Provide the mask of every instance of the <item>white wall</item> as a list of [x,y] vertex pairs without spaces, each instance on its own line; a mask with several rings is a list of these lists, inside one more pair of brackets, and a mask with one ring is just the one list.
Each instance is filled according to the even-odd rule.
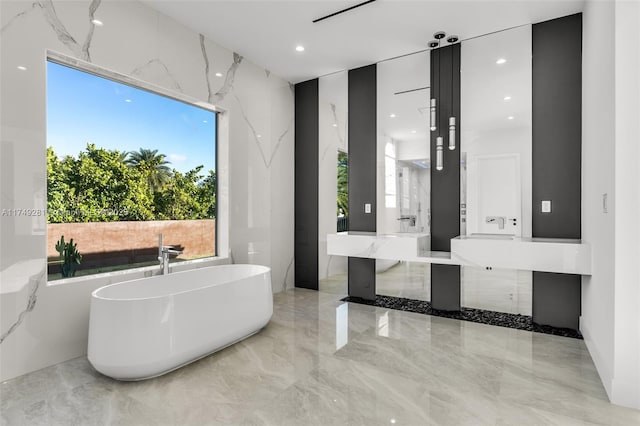
[[640,163],[640,1],[616,1],[615,10],[615,112],[615,237],[615,321],[614,372],[611,399],[618,404],[640,408],[640,190],[640,174],[638,170]]
[[336,233],[337,229],[337,156],[338,150],[348,153],[348,71],[343,71],[319,78],[319,225],[318,278],[322,279],[333,275],[347,272],[347,257],[327,255],[327,234]]
[[[610,38],[614,32],[614,4],[607,2],[590,1],[586,3],[583,18],[583,55],[582,176],[582,240],[592,245],[592,276],[583,276],[581,331],[608,394],[611,395],[611,381],[613,377],[614,349],[614,209],[615,204],[614,181],[615,111],[614,81],[615,57]],[[605,214],[602,207],[602,194],[609,194],[609,211]]]
[[[640,256],[638,249],[639,186],[638,171],[638,119],[640,112],[638,105],[638,77],[640,70],[638,63],[640,17],[637,3],[589,1],[585,5],[583,20],[582,213],[582,239],[591,245],[593,254],[592,275],[583,277],[581,330],[587,346],[607,392],[612,402],[640,408],[640,352],[638,348],[640,337],[638,260]],[[607,194],[608,202],[607,213],[603,208],[603,194]]]
[[[219,105],[228,111],[229,164],[219,166],[219,171],[228,166],[229,186],[229,243],[235,263],[249,262],[271,266],[274,292],[293,285],[293,197],[294,165],[293,134],[294,104],[292,87],[289,83],[136,1],[42,1],[37,2],[5,1],[0,2],[1,30],[1,92],[0,209],[24,208],[45,209],[46,93],[46,49],[53,50],[203,101]],[[4,217],[0,218],[1,245],[0,260],[0,334],[5,338],[0,345],[0,381],[81,355],[86,352],[89,301],[90,290],[106,283],[103,279],[51,286],[46,283],[45,234],[30,217]],[[105,23],[101,28],[90,25],[90,4],[97,6],[94,16]],[[28,67],[26,71],[17,70],[19,64]]]

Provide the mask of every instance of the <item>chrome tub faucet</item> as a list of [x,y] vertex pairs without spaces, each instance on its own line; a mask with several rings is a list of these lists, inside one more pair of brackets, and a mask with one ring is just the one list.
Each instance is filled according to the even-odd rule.
[[164,246],[162,234],[158,234],[158,242],[159,252],[158,261],[160,262],[161,272],[163,276],[169,274],[169,265],[170,255],[179,256],[177,255],[183,254],[183,250],[178,250],[173,246]]

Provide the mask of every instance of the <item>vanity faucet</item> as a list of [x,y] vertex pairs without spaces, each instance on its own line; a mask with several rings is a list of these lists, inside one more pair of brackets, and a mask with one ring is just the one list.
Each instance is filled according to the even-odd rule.
[[500,230],[504,229],[506,219],[505,217],[497,216],[487,216],[486,219],[486,223],[497,223]]

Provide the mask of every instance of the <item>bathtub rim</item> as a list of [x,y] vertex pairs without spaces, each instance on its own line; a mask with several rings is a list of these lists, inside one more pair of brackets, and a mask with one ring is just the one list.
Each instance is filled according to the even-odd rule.
[[[130,280],[122,281],[102,286],[91,292],[91,299],[95,299],[103,301],[120,302],[126,302],[146,300],[156,300],[170,297],[174,297],[183,294],[195,291],[194,289],[179,291],[156,296],[129,298],[114,298],[99,296],[98,292],[104,289],[111,287],[125,284],[129,284],[133,282],[151,279],[163,276],[164,275],[154,275],[149,277],[135,278]],[[201,268],[197,268],[174,272],[167,274],[169,276],[179,275],[211,268],[235,266],[249,266],[257,268],[261,270],[259,273],[246,276],[240,279],[249,278],[271,272],[271,268],[265,265],[249,264],[227,264],[225,265],[214,265]],[[196,290],[205,289],[217,285],[226,284],[228,283],[210,284],[199,288]]]

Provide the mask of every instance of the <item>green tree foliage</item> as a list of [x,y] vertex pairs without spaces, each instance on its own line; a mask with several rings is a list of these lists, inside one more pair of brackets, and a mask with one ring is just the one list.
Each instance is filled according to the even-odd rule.
[[206,206],[206,217],[212,218],[216,218],[216,199],[217,181],[217,177],[215,171],[209,169],[209,174],[201,181],[199,185],[200,189],[198,193],[199,197],[199,201],[201,205]]
[[59,160],[51,147],[47,147],[47,205],[48,221],[58,223],[72,221],[71,215],[67,214],[68,201],[70,197],[71,191],[67,177],[69,173],[69,164]]
[[348,156],[346,153],[338,151],[338,158],[337,181],[337,215],[348,217]]
[[215,192],[212,194],[207,193],[207,187],[199,183],[203,181],[203,176],[199,174],[203,167],[202,165],[184,174],[174,169],[171,180],[167,183],[161,191],[155,193],[155,204],[158,219],[171,219],[178,220],[207,218],[215,216],[208,214],[211,209],[211,205],[215,203]]
[[[47,216],[49,223],[88,222],[101,222],[131,220],[194,219],[215,218],[215,199],[216,179],[215,172],[210,171],[208,176],[201,175],[202,165],[184,174],[175,170],[166,172],[168,162],[155,150],[141,150],[136,153],[128,153],[115,150],[106,150],[90,144],[77,157],[67,156],[60,159],[50,146],[47,151],[47,193],[48,209]],[[162,178],[150,176],[156,173],[163,174]],[[150,161],[141,158],[149,154]]]
[[163,154],[158,154],[158,150],[153,150],[140,148],[140,150],[127,153],[129,157],[125,159],[125,163],[132,167],[137,169],[145,176],[152,191],[156,192],[162,189],[164,185],[170,181],[171,177],[171,170],[168,165],[170,162],[165,159],[167,157]]

